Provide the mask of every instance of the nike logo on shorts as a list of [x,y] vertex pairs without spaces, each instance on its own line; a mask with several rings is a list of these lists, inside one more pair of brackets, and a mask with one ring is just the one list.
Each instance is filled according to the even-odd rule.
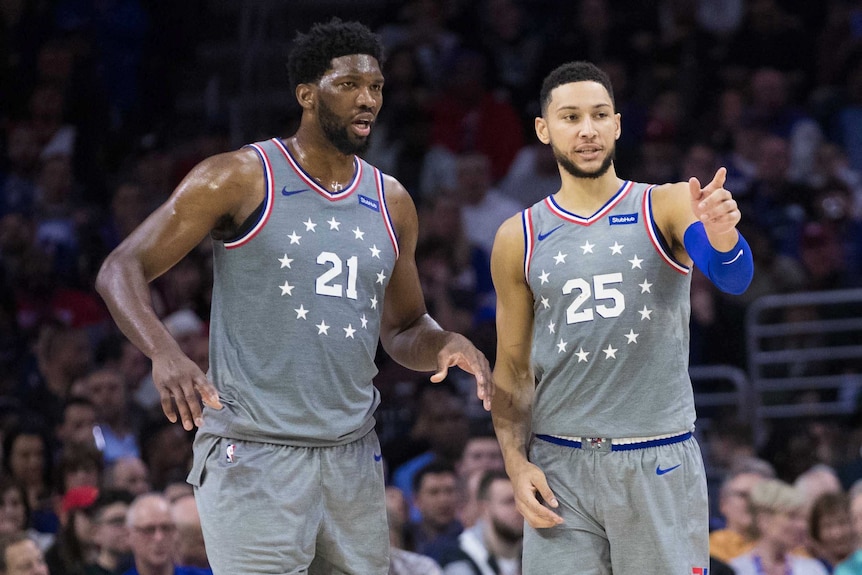
[[373,456],[375,462],[378,462],[382,460],[382,454],[378,454],[376,452]]
[[660,465],[656,467],[656,475],[661,476],[668,473],[681,466],[681,464],[677,464],[677,465],[670,467],[662,469]]

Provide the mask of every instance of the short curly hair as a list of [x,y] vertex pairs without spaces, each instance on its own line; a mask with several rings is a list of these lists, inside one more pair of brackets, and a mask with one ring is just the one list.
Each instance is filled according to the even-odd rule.
[[383,45],[380,37],[360,22],[345,22],[335,16],[329,22],[316,24],[306,33],[298,32],[295,38],[287,62],[291,86],[294,90],[298,84],[316,82],[332,67],[331,60],[342,56],[358,54],[369,55],[377,59],[379,64],[383,66]]
[[605,88],[610,96],[612,105],[614,104],[614,95],[611,81],[607,73],[592,63],[584,61],[574,61],[562,65],[550,72],[543,81],[540,93],[541,112],[545,113],[550,102],[553,89],[564,84],[587,81],[597,82]]

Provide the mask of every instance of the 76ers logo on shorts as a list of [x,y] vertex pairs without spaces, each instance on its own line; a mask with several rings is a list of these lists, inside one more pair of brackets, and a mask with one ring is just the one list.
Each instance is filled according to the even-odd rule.
[[708,568],[704,567],[693,567],[692,570],[692,575],[708,575]]
[[226,446],[225,454],[225,458],[227,463],[233,463],[234,461],[235,448],[235,444],[230,444]]

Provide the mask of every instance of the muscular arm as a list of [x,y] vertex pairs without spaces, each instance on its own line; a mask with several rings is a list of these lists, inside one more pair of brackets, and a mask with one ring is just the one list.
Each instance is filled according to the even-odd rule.
[[[176,402],[184,427],[190,430],[194,423],[200,424],[200,409],[195,392],[195,388],[210,405],[218,406],[218,396],[205,377],[182,352],[153,309],[148,284],[178,262],[190,251],[224,218],[238,218],[250,212],[263,198],[263,183],[260,162],[252,151],[241,151],[209,158],[194,168],[169,198],[118,246],[104,261],[97,277],[96,286],[118,326],[134,345],[153,360],[153,378],[161,397],[163,410],[170,421],[176,421],[172,398]],[[256,198],[248,190],[261,190]]]
[[492,405],[492,417],[495,431],[503,453],[506,470],[512,480],[518,509],[533,527],[547,527],[560,523],[561,519],[549,509],[541,505],[536,496],[540,494],[553,508],[557,504],[542,471],[527,461],[527,445],[530,434],[532,404],[535,384],[531,364],[533,309],[532,295],[524,275],[524,243],[520,216],[513,216],[501,226],[495,239],[491,262],[492,275],[497,297],[497,354],[493,373],[496,389]]
[[463,335],[443,330],[427,313],[415,260],[415,252],[418,234],[418,217],[412,200],[401,184],[388,176],[385,182],[388,207],[395,226],[399,244],[400,254],[387,287],[381,323],[381,343],[389,355],[404,366],[419,371],[436,371],[431,380],[437,382],[444,380],[449,367],[457,366],[474,375],[477,381],[477,394],[489,410],[493,387],[490,368],[485,357]]

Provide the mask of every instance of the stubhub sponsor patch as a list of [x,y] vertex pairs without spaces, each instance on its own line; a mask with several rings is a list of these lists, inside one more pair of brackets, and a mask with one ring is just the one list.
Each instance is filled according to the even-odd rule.
[[379,205],[378,201],[363,195],[358,195],[359,203],[364,206],[379,212]]
[[613,215],[609,216],[609,225],[615,225],[636,224],[638,221],[638,213],[633,213],[629,214]]

